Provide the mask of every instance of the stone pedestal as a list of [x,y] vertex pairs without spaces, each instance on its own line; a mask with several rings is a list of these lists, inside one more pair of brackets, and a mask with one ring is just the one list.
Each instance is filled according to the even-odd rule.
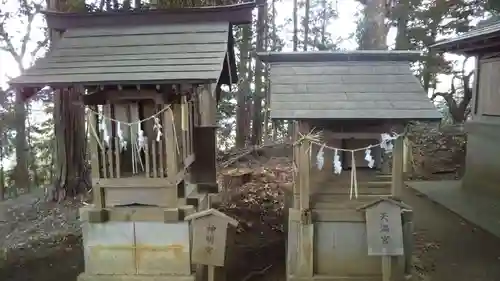
[[153,221],[109,221],[98,223],[84,221],[82,225],[85,271],[77,280],[82,281],[122,281],[126,280],[135,281],[194,281],[194,275],[192,270],[190,254],[190,231],[188,222],[180,221],[171,222]]
[[[300,222],[300,211],[296,209],[290,209],[288,233],[287,258],[287,281],[341,280],[366,281],[382,281],[382,265],[380,256],[368,256],[366,220],[365,213],[355,208],[374,199],[366,198],[370,199],[364,202],[358,199],[358,203],[354,200],[346,200],[344,206],[338,203],[333,205],[330,209],[313,209],[312,212],[314,233],[313,238],[313,276],[301,276],[297,269],[299,264],[300,254],[297,250],[300,240],[299,226]],[[411,265],[412,247],[413,241],[411,220],[411,211],[402,215],[404,247],[405,255],[396,257],[390,262],[397,280],[403,280],[403,276],[409,273]]]

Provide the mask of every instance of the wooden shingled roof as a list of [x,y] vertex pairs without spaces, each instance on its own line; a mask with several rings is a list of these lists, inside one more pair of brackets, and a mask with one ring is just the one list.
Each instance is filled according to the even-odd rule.
[[22,75],[10,81],[11,86],[28,94],[47,85],[56,88],[76,85],[93,86],[111,84],[129,85],[144,84],[195,83],[215,83],[228,84],[237,81],[232,25],[251,23],[252,11],[256,4],[253,0],[242,4],[218,6],[168,9],[122,11],[118,12],[111,11],[91,13],[65,13],[50,11],[44,12],[48,28],[63,32],[62,38],[56,41],[50,52]]
[[262,60],[271,63],[271,118],[278,119],[377,119],[438,120],[442,117],[425,93],[419,81],[411,72],[409,61],[419,55],[411,52],[393,51],[353,51],[351,52],[305,52],[283,53],[263,53],[259,55]]
[[[11,85],[31,86],[36,87],[79,84],[92,85],[135,83],[147,81],[152,82],[165,83],[172,81],[188,80],[193,81],[217,81],[221,75],[224,65],[226,53],[232,46],[232,36],[229,22],[213,23],[209,24],[201,23],[126,27],[77,28],[66,31],[61,40],[56,43],[55,47],[46,57],[41,59],[21,76],[11,80]],[[235,78],[237,73],[232,73]]]
[[487,50],[497,52],[500,41],[500,22],[495,22],[495,23],[480,27],[477,27],[467,32],[454,37],[442,40],[430,46],[433,50],[470,54],[472,54]]

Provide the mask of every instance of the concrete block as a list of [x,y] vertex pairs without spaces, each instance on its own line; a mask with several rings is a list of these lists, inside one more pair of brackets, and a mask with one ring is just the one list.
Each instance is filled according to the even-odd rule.
[[107,211],[108,210],[93,207],[91,206],[85,206],[79,209],[79,211],[80,221],[84,222],[95,223],[101,223],[105,222],[109,220],[109,215]]
[[106,223],[84,223],[82,226],[85,264],[85,272],[93,274],[135,274],[136,270],[134,252],[134,227],[133,222],[108,222]]
[[381,274],[381,257],[368,256],[368,252],[365,223],[353,222],[319,222],[315,224],[315,232],[317,235],[315,242],[314,249],[317,254],[317,274],[324,275],[350,276],[363,275],[376,275]]
[[83,273],[78,276],[77,281],[195,281],[195,276],[179,276],[157,275],[96,275]]
[[183,219],[188,216],[195,213],[196,211],[195,207],[191,205],[181,205],[183,206],[179,206],[179,219]]
[[138,274],[162,274],[187,275],[191,275],[190,248],[190,235],[188,222],[170,223],[148,222],[135,222],[135,229],[136,248],[137,264],[137,270]]

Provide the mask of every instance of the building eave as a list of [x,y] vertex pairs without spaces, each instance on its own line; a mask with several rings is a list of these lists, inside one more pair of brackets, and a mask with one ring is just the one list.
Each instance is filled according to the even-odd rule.
[[255,1],[247,3],[223,6],[201,7],[185,8],[141,10],[119,11],[112,11],[85,13],[71,13],[52,11],[44,11],[48,28],[59,30],[64,30],[78,28],[121,26],[156,25],[180,23],[213,22],[227,22],[235,25],[244,24],[248,24],[252,22],[252,11],[256,5]]
[[422,52],[418,51],[382,50],[361,50],[357,51],[325,51],[303,52],[260,52],[257,54],[260,59],[265,62],[312,62],[335,61],[418,61],[422,56]]

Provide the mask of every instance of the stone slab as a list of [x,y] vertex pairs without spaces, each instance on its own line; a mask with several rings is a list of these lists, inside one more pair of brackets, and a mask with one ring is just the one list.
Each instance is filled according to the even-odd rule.
[[173,275],[169,276],[163,275],[95,275],[83,273],[78,276],[77,281],[195,281],[195,276],[177,276]]
[[84,223],[82,226],[85,266],[85,271],[94,274],[135,274],[136,270],[134,252],[134,226],[132,222],[106,222],[108,223],[96,224]]
[[185,222],[166,224],[162,224],[151,222],[135,222],[137,270],[137,274],[164,274],[187,275],[191,275],[190,246],[189,222]]
[[490,193],[474,192],[471,189],[463,189],[461,181],[424,181],[406,182],[410,187],[423,194],[431,200],[441,205],[472,223],[478,226],[500,238],[500,192],[497,197]]
[[365,276],[351,277],[353,276],[347,277],[342,277],[324,276],[302,277],[294,276],[290,276],[286,279],[289,281],[379,281],[383,280],[381,275],[376,275],[374,276]]
[[85,273],[89,274],[118,275],[154,274],[163,275],[191,275],[189,222],[164,223],[160,222],[117,222],[93,223],[83,222],[82,227],[85,264]]
[[108,221],[121,222],[147,221],[152,222],[158,222],[173,223],[183,221],[185,216],[187,216],[195,212],[195,207],[188,205],[181,205],[177,208],[145,207],[141,206],[139,207],[127,206],[101,209],[90,206],[85,206],[80,209],[80,219],[82,222],[97,223],[104,223]]

